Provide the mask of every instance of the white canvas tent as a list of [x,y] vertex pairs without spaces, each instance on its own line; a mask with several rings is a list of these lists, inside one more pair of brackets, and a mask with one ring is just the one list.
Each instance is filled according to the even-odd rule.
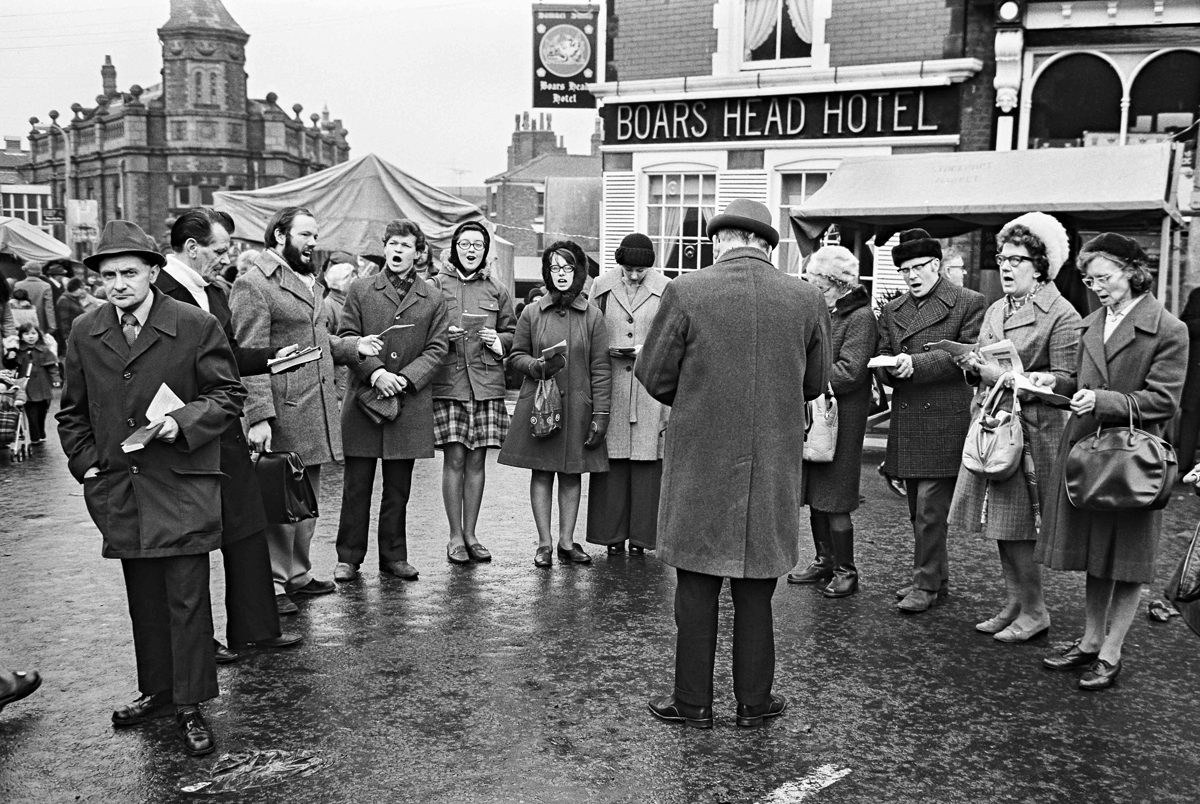
[[40,229],[18,218],[4,216],[0,216],[0,252],[7,252],[23,260],[45,261],[71,257],[71,251],[68,246]]
[[408,218],[418,223],[432,245],[441,250],[448,249],[453,230],[464,221],[480,221],[492,231],[498,262],[495,269],[504,282],[512,277],[511,249],[506,250],[494,235],[494,229],[478,207],[411,176],[373,154],[369,155],[287,182],[251,191],[219,191],[214,194],[214,206],[232,215],[236,228],[235,237],[261,244],[267,222],[276,211],[286,206],[302,206],[311,210],[319,223],[318,248],[324,251],[342,250],[354,254],[382,254],[381,235],[387,223],[395,218]]

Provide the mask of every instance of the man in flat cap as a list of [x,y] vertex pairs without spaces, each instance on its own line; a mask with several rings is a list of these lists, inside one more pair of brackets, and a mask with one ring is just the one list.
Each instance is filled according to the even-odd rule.
[[713,678],[720,590],[728,576],[734,603],[733,670],[738,726],[755,727],[785,711],[787,699],[772,693],[775,657],[771,600],[778,581],[799,559],[802,454],[805,428],[805,401],[817,397],[825,387],[830,356],[830,317],[821,293],[812,285],[777,270],[768,257],[780,239],[765,205],[738,198],[707,225],[717,259],[712,266],[676,279],[667,285],[635,366],[635,376],[656,400],[672,407],[666,438],[659,513],[658,553],[663,562],[678,569],[674,612],[678,629],[674,693],[649,701],[650,712],[661,719],[709,729],[713,723]]
[[883,381],[894,387],[884,475],[904,480],[915,539],[913,582],[899,591],[898,610],[910,614],[926,611],[945,595],[948,587],[947,519],[962,456],[962,448],[969,425],[969,409],[973,391],[947,351],[925,349],[925,344],[944,339],[971,345],[977,342],[986,306],[983,294],[958,286],[941,275],[941,243],[920,228],[902,231],[891,256],[909,291],[885,305],[880,320],[880,354],[896,356],[896,365],[881,372]]
[[[245,396],[230,347],[216,319],[195,307],[181,304],[151,287],[165,259],[137,224],[118,220],[107,223],[95,254],[84,260],[104,282],[107,302],[79,317],[71,331],[66,356],[66,377],[58,419],[60,437],[72,475],[83,484],[86,507],[103,537],[103,556],[121,559],[133,629],[140,698],[112,713],[114,727],[127,727],[174,713],[186,750],[195,756],[212,752],[215,742],[198,704],[218,695],[209,589],[209,554],[221,541],[220,434],[238,419]],[[169,392],[183,405],[150,422],[148,407]],[[140,432],[153,436],[139,449],[127,452],[122,443]]]

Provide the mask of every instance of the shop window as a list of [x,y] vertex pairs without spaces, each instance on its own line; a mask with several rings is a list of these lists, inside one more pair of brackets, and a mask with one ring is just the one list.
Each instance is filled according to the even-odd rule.
[[658,266],[670,277],[701,268],[712,263],[712,245],[705,233],[707,223],[715,214],[717,176],[713,173],[660,173],[648,174],[647,221],[647,234],[654,243]]
[[824,185],[831,173],[826,169],[782,174],[781,179],[780,205],[777,228],[780,234],[780,242],[776,253],[778,267],[786,273],[796,275],[800,273],[801,255],[795,239],[790,219],[791,207],[800,205]]
[[744,60],[756,67],[763,66],[763,62],[783,62],[809,58],[812,54],[814,19],[814,0],[744,0],[743,35]]
[[1033,148],[1058,147],[1078,147],[1084,145],[1084,133],[1117,132],[1120,128],[1121,81],[1115,69],[1105,59],[1089,54],[1074,54],[1059,59],[1048,65],[1033,88],[1029,145]]

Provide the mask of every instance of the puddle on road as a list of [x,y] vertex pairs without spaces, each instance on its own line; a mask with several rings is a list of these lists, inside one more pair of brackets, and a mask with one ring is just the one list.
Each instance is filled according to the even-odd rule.
[[204,778],[180,785],[181,792],[199,796],[216,795],[233,792],[240,792],[274,785],[291,779],[309,776],[325,764],[322,759],[308,752],[289,752],[281,750],[260,751],[223,754],[215,762]]

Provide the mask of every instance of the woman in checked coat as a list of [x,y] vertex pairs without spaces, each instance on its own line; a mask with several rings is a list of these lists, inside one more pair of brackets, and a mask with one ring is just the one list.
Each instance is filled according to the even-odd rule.
[[[1006,339],[1013,341],[1026,373],[1050,378],[1046,384],[1069,379],[1075,365],[1079,315],[1052,282],[1068,256],[1067,231],[1051,216],[1036,212],[1020,216],[1004,226],[997,237],[997,259],[1004,296],[988,308],[977,344],[981,347]],[[1043,598],[1040,568],[1033,559],[1038,533],[1027,479],[1022,469],[1004,481],[987,480],[964,469],[960,469],[950,516],[951,525],[996,541],[1006,588],[1006,602],[997,614],[975,625],[977,631],[993,635],[1000,642],[1023,642],[1047,632],[1051,621]],[[1044,511],[1053,490],[1048,484],[1068,414],[1044,403],[1036,394],[1020,392],[1024,434],[1033,459],[1039,508]],[[973,353],[958,362],[979,385],[972,403],[972,420],[979,418],[984,398],[997,382],[1008,381],[994,364],[986,364]],[[1012,399],[1005,393],[1004,406]]]

